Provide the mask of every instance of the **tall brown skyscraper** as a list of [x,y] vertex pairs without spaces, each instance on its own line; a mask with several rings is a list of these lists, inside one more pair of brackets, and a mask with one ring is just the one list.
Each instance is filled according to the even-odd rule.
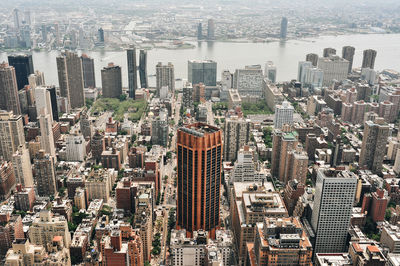
[[14,114],[17,115],[21,114],[20,102],[19,101],[18,90],[15,70],[14,67],[10,66],[6,63],[1,63],[0,66],[0,109],[9,111],[13,111]]
[[177,227],[185,229],[191,237],[192,232],[201,229],[210,231],[210,237],[215,237],[215,230],[219,225],[220,188],[221,182],[222,152],[222,131],[215,127],[202,123],[195,123],[179,129],[177,137],[177,149],[178,153],[177,158]]
[[67,51],[63,53],[57,59],[57,66],[60,91],[61,96],[67,98],[71,108],[79,108],[84,106],[85,104],[83,75],[81,58],[75,53]]
[[349,68],[348,72],[349,74],[352,70],[353,60],[355,52],[355,48],[351,46],[344,46],[342,49],[342,58],[348,60],[350,64],[349,63]]
[[368,49],[363,51],[363,55],[362,68],[369,68],[374,69],[375,60],[377,53],[377,51],[370,49]]
[[365,167],[375,172],[380,172],[382,169],[383,160],[385,155],[386,145],[389,133],[389,126],[385,123],[383,118],[376,118],[374,122],[372,121],[366,121],[364,127],[364,132],[359,162],[360,167]]

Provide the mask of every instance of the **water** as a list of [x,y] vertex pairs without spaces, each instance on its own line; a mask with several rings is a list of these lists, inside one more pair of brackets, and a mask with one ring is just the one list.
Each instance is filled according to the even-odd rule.
[[[372,34],[368,35],[352,35],[330,36],[300,40],[292,40],[284,42],[258,43],[240,43],[218,42],[209,43],[205,42],[195,44],[197,48],[184,50],[177,50],[155,49],[148,51],[148,75],[154,75],[156,62],[172,62],[175,67],[175,78],[187,79],[187,61],[191,59],[211,59],[217,61],[218,73],[218,80],[222,70],[228,69],[232,72],[238,68],[242,68],[246,65],[261,64],[263,68],[266,61],[273,61],[277,67],[277,81],[285,81],[297,78],[298,61],[305,60],[306,53],[316,53],[321,55],[324,48],[329,47],[335,48],[339,56],[343,46],[350,45],[356,48],[353,67],[361,67],[363,49],[377,49],[377,56],[375,64],[375,70],[392,69],[400,71],[400,34]],[[113,52],[97,51],[87,51],[88,55],[95,59],[96,82],[97,86],[101,86],[101,74],[100,70],[110,62],[122,66],[123,86],[128,86],[126,54],[124,51]],[[58,86],[58,81],[56,63],[56,57],[59,53],[57,50],[48,52],[33,52],[34,69],[45,72],[46,85],[54,84]],[[3,52],[0,56],[0,61],[7,60],[7,54]],[[155,78],[149,78],[150,85],[155,86]]]

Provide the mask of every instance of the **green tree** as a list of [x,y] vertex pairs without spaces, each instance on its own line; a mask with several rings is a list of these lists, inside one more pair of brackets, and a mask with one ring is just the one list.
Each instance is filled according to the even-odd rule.
[[391,216],[391,210],[390,209],[386,209],[385,216],[385,220],[388,221],[390,220]]

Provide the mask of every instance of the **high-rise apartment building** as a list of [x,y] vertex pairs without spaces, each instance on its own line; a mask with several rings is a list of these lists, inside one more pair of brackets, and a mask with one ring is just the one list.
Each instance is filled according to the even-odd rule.
[[287,33],[288,21],[286,17],[282,17],[280,31],[280,38],[281,40],[285,40],[287,37]]
[[374,69],[375,59],[376,59],[377,51],[370,49],[368,49],[363,51],[363,55],[362,68],[367,68]]
[[48,91],[46,87],[39,86],[41,87],[35,87],[35,98],[36,110],[38,117],[41,113],[43,108],[44,108],[46,113],[49,114],[50,118],[51,118],[51,122],[53,122],[53,114],[52,109],[53,111],[50,92]]
[[103,28],[99,28],[98,31],[98,41],[102,44],[104,44],[105,40],[105,37]]
[[17,184],[21,184],[25,187],[32,187],[34,186],[33,179],[32,167],[30,158],[29,151],[25,146],[26,145],[20,145],[17,151],[13,154],[12,159],[16,181]]
[[347,79],[348,72],[349,66],[349,61],[346,60],[337,56],[331,56],[329,57],[320,57],[318,60],[318,68],[322,70],[323,72],[323,85],[328,87],[333,80],[342,81],[346,79]]
[[192,98],[193,96],[193,101],[196,103],[201,103],[205,102],[205,91],[206,89],[204,84],[202,83],[198,83],[200,84],[194,84],[193,87],[193,93]]
[[25,140],[23,124],[22,120],[22,116],[18,115],[13,115],[12,112],[0,111],[0,155],[4,160],[11,161],[13,155],[18,149],[21,145],[25,145]]
[[265,65],[264,77],[271,81],[273,83],[277,82],[276,81],[277,69],[273,62],[272,61],[268,61]]
[[276,105],[275,108],[275,114],[274,127],[277,129],[281,129],[283,125],[292,125],[293,123],[293,118],[294,108],[289,102],[285,101],[280,105]]
[[298,141],[298,133],[295,131],[290,131],[289,127],[285,127],[281,130],[276,128],[273,132],[272,154],[271,165],[271,172],[272,176],[277,177],[281,180],[283,180],[285,172],[285,166],[288,162],[288,153],[297,147]]
[[207,37],[208,40],[214,40],[215,38],[215,27],[214,20],[212,19],[208,19]]
[[344,46],[342,49],[342,58],[347,60],[349,63],[348,73],[351,73],[352,69],[354,56],[355,52],[355,48],[351,46]]
[[[51,111],[52,115],[53,121],[59,121],[58,106],[57,102],[56,87],[54,86],[47,86],[46,88],[47,90],[50,94],[51,109],[49,112]],[[40,113],[39,111],[38,115]]]
[[14,169],[12,163],[6,161],[0,160],[0,199],[4,200],[9,198],[10,194],[11,196],[11,192],[15,187],[15,181]]
[[347,240],[348,230],[352,213],[353,206],[357,184],[357,179],[356,175],[348,171],[338,171],[330,169],[319,168],[317,171],[316,188],[313,208],[311,220],[311,224],[316,236],[314,248],[314,253],[337,253],[344,252],[347,244]]
[[188,81],[193,84],[197,84],[202,83],[206,86],[216,86],[217,72],[217,64],[215,61],[209,60],[201,61],[189,60],[188,63]]
[[105,149],[105,144],[104,135],[98,130],[97,129],[91,140],[91,147],[92,157],[95,159],[97,163],[100,161],[102,153]]
[[152,124],[152,144],[155,145],[160,145],[164,147],[168,147],[169,134],[168,113],[169,112],[165,109],[161,111],[160,110],[159,116],[153,119]]
[[332,48],[324,48],[323,53],[323,57],[328,57],[337,55],[336,54],[336,49]]
[[83,136],[86,140],[89,139],[91,139],[93,134],[93,125],[91,120],[86,112],[85,112],[81,114],[80,125],[80,130]]
[[12,111],[16,115],[21,114],[21,109],[18,94],[18,88],[17,84],[16,73],[14,67],[10,66],[6,63],[1,63],[0,66],[0,110]]
[[119,98],[122,94],[122,80],[121,67],[113,64],[114,63],[109,63],[107,67],[104,67],[101,71],[102,85],[102,89],[103,97],[108,98]]
[[58,56],[56,60],[57,61],[58,79],[59,79],[60,95],[62,97],[66,97],[71,108],[79,108],[84,106],[85,104],[83,75],[81,58],[75,53],[67,51]]
[[53,133],[52,120],[50,114],[43,108],[38,118],[39,118],[40,129],[41,135],[40,139],[41,147],[45,152],[50,154],[52,157],[56,158],[56,151],[54,143],[54,137]]
[[226,118],[225,122],[224,133],[224,161],[229,161],[231,162],[237,159],[237,152],[245,145],[249,142],[250,138],[250,133],[251,125],[250,121],[237,117],[233,116],[229,118]]
[[252,150],[249,146],[244,146],[244,148],[240,149],[238,152],[237,160],[234,165],[233,169],[231,170],[229,180],[231,184],[235,182],[254,182],[260,183],[266,180],[266,173],[258,170],[260,169],[258,160],[256,156],[257,154],[254,147]]
[[128,90],[130,98],[135,99],[135,93],[137,89],[137,72],[136,53],[136,47],[132,47],[127,50],[127,55],[128,75],[128,84],[129,90]]
[[260,65],[255,65],[251,66],[247,66],[243,69],[236,69],[235,74],[234,72],[233,87],[235,89],[237,89],[241,97],[248,96],[252,96],[261,98],[263,95],[263,82],[264,78],[262,69]]
[[374,121],[366,121],[364,125],[364,131],[359,162],[360,167],[365,167],[375,172],[380,172],[382,168],[383,159],[384,159],[389,132],[389,126],[384,122],[383,118],[378,118]]
[[96,87],[95,76],[94,59],[85,54],[83,54],[81,55],[82,67],[84,84],[84,88],[94,88]]
[[312,66],[316,67],[317,65],[319,56],[317,54],[311,53],[309,54],[307,54],[306,57],[306,61],[308,61],[312,63]]
[[36,185],[39,196],[49,196],[54,195],[57,191],[55,171],[55,158],[41,149],[34,160],[34,165]]
[[198,40],[202,40],[203,39],[203,35],[202,24],[200,21],[197,26],[197,38]]
[[147,51],[145,50],[140,50],[139,57],[139,68],[140,80],[141,88],[148,88],[148,84],[147,67]]
[[14,67],[17,81],[18,90],[19,90],[23,89],[25,85],[29,85],[28,76],[34,73],[34,69],[33,64],[32,55],[28,55],[26,54],[24,55],[12,55],[8,56],[8,59],[9,65]]
[[195,123],[179,129],[177,133],[177,227],[185,229],[190,234],[194,231],[202,229],[210,232],[213,239],[215,236],[215,229],[219,226],[220,220],[220,195],[222,160],[222,131],[216,127],[201,123]]
[[33,89],[37,87],[38,86],[44,86],[45,84],[45,82],[44,73],[37,70],[34,73],[29,75],[28,78],[28,82],[29,86]]
[[158,97],[160,95],[160,91],[163,86],[167,86],[168,87],[168,91],[173,92],[175,91],[175,82],[174,69],[174,65],[168,61],[168,65],[163,65],[160,61],[156,66],[156,85],[157,93]]

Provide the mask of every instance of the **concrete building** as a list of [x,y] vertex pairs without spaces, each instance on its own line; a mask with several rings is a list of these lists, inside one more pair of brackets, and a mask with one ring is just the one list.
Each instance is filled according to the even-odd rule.
[[31,88],[34,89],[38,86],[44,86],[45,84],[45,82],[44,73],[37,70],[34,73],[29,75],[28,78],[28,83]]
[[160,61],[156,66],[156,84],[157,94],[160,95],[160,91],[163,86],[167,86],[168,87],[168,91],[173,92],[175,91],[175,84],[174,65],[168,61],[168,65],[163,65]]
[[95,76],[94,59],[84,54],[81,55],[82,67],[84,84],[84,88],[96,88]]
[[194,112],[194,93],[192,84],[188,83],[186,83],[184,87],[183,85],[183,89],[182,106],[184,110],[185,111],[190,110],[190,112]]
[[[177,229],[186,229],[189,234],[195,231],[202,229],[210,232],[211,237],[215,237],[215,229],[219,226],[220,218],[220,194],[222,163],[222,131],[215,127],[202,123],[195,123],[178,129],[177,136]],[[206,169],[202,172],[200,169]]]
[[273,131],[272,149],[271,170],[271,175],[280,179],[283,180],[285,175],[285,166],[289,163],[288,159],[288,152],[296,148],[298,143],[298,135],[296,131],[290,131],[287,129],[281,130],[277,129]]
[[13,155],[18,149],[21,145],[25,145],[24,127],[23,126],[22,116],[18,115],[14,115],[10,110],[10,112],[6,111],[0,111],[0,156],[2,156],[4,160],[11,161]]
[[[287,151],[286,164],[283,166],[284,168],[283,176],[280,176],[280,180],[285,184],[291,180],[295,179],[304,184],[306,181],[308,170],[308,155],[303,149],[302,145],[299,144],[291,150]],[[285,152],[282,149],[281,152]],[[282,159],[282,153],[281,156]]]
[[355,48],[351,46],[344,46],[342,49],[342,58],[347,60],[349,63],[348,73],[351,73],[352,69],[354,56],[355,52]]
[[31,211],[32,211],[33,205],[35,201],[35,194],[34,187],[29,187],[23,188],[21,184],[17,184],[16,187],[16,191],[14,195],[15,203],[15,207],[17,210],[21,210],[26,212]]
[[97,129],[91,140],[91,148],[92,156],[96,161],[98,163],[100,161],[102,153],[105,149],[105,146],[104,135],[98,130]]
[[284,98],[281,91],[275,86],[277,85],[272,84],[266,79],[263,80],[264,97],[267,104],[270,110],[274,110],[276,105],[279,104],[281,104],[284,100]]
[[85,160],[86,154],[86,142],[83,136],[84,135],[67,135],[66,138],[66,160],[69,161],[75,161],[82,162]]
[[284,218],[269,218],[265,217],[262,227],[257,227],[255,240],[253,250],[249,249],[249,256],[250,266],[265,266],[273,264],[282,265],[299,265],[308,266],[312,264],[312,246],[298,217]]
[[206,87],[205,86],[203,83],[198,83],[200,84],[193,84],[193,101],[197,103],[201,103],[205,102],[205,91]]
[[282,17],[280,31],[280,39],[282,40],[286,40],[287,36],[287,33],[288,21],[286,17]]
[[160,145],[164,147],[168,147],[169,135],[169,131],[168,114],[167,110],[162,110],[164,111],[160,111],[159,116],[153,119],[152,124],[152,144],[155,145]]
[[352,173],[348,171],[335,171],[337,170],[319,168],[317,171],[316,188],[311,220],[311,224],[316,236],[314,248],[314,253],[333,253],[344,252],[347,244],[347,235],[350,222],[357,184],[357,177]]
[[12,158],[12,162],[14,169],[14,173],[16,180],[16,184],[21,184],[25,187],[33,187],[33,178],[31,161],[29,153],[29,151],[24,145],[20,145],[17,151],[13,154]]
[[92,139],[93,131],[93,125],[91,120],[86,112],[85,112],[81,114],[80,125],[80,130],[85,140],[90,140]]
[[233,88],[233,74],[228,70],[223,70],[221,74],[221,84],[223,87],[224,88],[229,90],[229,89]]
[[295,178],[294,180],[290,180],[287,184],[285,188],[283,196],[284,202],[288,212],[289,216],[292,216],[299,198],[304,194],[305,190],[305,185],[301,183],[299,183]]
[[324,48],[323,51],[323,57],[328,57],[337,55],[336,54],[336,49],[332,48]]
[[51,250],[51,244],[55,236],[61,237],[65,246],[65,247],[69,248],[71,241],[71,237],[70,233],[68,229],[68,224],[66,218],[63,216],[55,216],[51,211],[47,210],[43,210],[39,212],[39,216],[34,219],[30,228],[29,234],[29,238],[32,243],[37,245],[41,245],[46,248],[47,252]]
[[14,189],[15,185],[15,178],[13,166],[11,162],[4,161],[0,161],[0,199],[5,200],[3,199],[8,199],[11,194],[11,191]]
[[8,62],[10,66],[14,67],[17,81],[18,90],[19,90],[23,89],[25,85],[29,85],[28,76],[34,73],[34,68],[33,64],[32,55],[30,54],[21,54],[19,55],[9,55],[8,58]]
[[364,127],[364,131],[359,162],[360,167],[366,168],[375,172],[380,172],[382,169],[382,165],[385,154],[387,141],[389,133],[389,126],[384,122],[382,118],[378,118],[374,121],[366,121]]
[[229,109],[233,109],[241,106],[242,100],[237,90],[231,89],[230,89],[228,93],[228,107]]
[[18,89],[16,75],[14,67],[8,65],[8,64],[4,62],[0,64],[0,93],[3,97],[0,97],[0,110],[12,111],[16,115],[21,114],[21,109],[18,94]]
[[377,51],[370,49],[368,49],[363,51],[363,55],[362,68],[367,68],[374,69],[375,59],[376,59]]
[[47,110],[45,112],[49,114],[51,119],[51,122],[53,122],[53,118],[52,105],[50,93],[47,89],[47,87],[40,86],[35,88],[35,98],[36,110],[38,117],[41,113],[43,109]]
[[139,53],[139,68],[138,68],[140,80],[140,84],[141,88],[148,88],[149,84],[148,86],[147,66],[147,51],[142,49]]
[[114,63],[109,63],[107,67],[104,67],[101,71],[102,85],[102,89],[103,97],[108,98],[119,98],[122,94],[122,80],[121,67],[113,64]]
[[216,80],[217,64],[216,62],[211,60],[199,61],[193,60],[189,60],[188,63],[188,81],[193,84],[197,84],[202,83],[206,86],[216,86]]
[[283,125],[292,125],[293,123],[293,118],[294,108],[289,102],[285,101],[280,105],[276,105],[275,107],[275,111],[274,128],[279,129],[281,129]]
[[214,40],[215,38],[215,27],[214,20],[212,19],[208,19],[207,37],[207,40]]
[[142,240],[143,250],[143,255],[144,261],[151,261],[151,255],[153,236],[153,200],[152,194],[150,189],[143,188],[143,189],[137,192],[137,196],[135,204],[135,211],[134,228],[139,229],[139,233]]
[[400,237],[399,232],[400,234],[400,229],[398,226],[394,225],[383,226],[381,235],[380,242],[384,247],[388,248],[391,253],[400,253]]
[[88,200],[90,201],[94,199],[103,199],[105,203],[106,202],[110,201],[109,200],[111,188],[113,181],[112,173],[108,170],[104,169],[99,169],[97,170],[92,170],[92,171],[86,179],[85,182],[85,187],[87,191],[88,196]]
[[175,266],[194,265],[192,266],[212,265],[229,266],[234,265],[233,236],[231,231],[225,230],[216,230],[216,238],[213,240],[209,238],[207,232],[200,230],[193,233],[194,237],[190,238],[186,237],[186,230],[182,229],[183,230],[172,230],[171,237],[171,265]]
[[1,225],[0,226],[0,253],[1,257],[5,256],[9,248],[11,248],[14,241],[18,241],[19,239],[23,239],[25,238],[23,228],[22,219],[20,215],[12,215],[9,219],[9,221]]
[[39,196],[50,196],[55,194],[57,190],[55,172],[55,159],[51,155],[42,150],[41,149],[34,160],[34,166],[36,185]]
[[347,79],[347,77],[349,66],[349,61],[337,56],[332,56],[328,57],[319,57],[317,67],[322,70],[324,74],[322,75],[324,76],[323,81],[323,86],[329,86],[333,80],[342,81],[346,79]]
[[245,145],[249,142],[250,138],[250,133],[251,125],[250,121],[240,118],[236,116],[234,116],[225,119],[224,136],[224,161],[232,161],[236,160],[238,151]]
[[41,148],[42,149],[56,160],[56,152],[53,132],[52,127],[52,120],[50,114],[43,108],[39,116],[39,120],[41,136],[40,138]]
[[237,90],[241,97],[248,96],[254,96],[262,99],[263,93],[263,80],[264,78],[262,69],[260,65],[254,65],[252,66],[247,66],[243,69],[236,69],[233,80],[233,88]]
[[113,147],[113,148],[106,150],[103,151],[101,155],[101,161],[104,168],[112,168],[118,171],[119,170],[121,169],[121,156],[120,151]]
[[258,171],[259,170],[258,161],[254,155],[257,152],[254,150],[250,150],[248,146],[244,146],[244,148],[239,150],[238,153],[237,160],[234,165],[233,169],[231,170],[230,177],[230,183],[237,182],[255,182],[259,183],[266,180],[266,173]]
[[84,90],[84,86],[82,66],[82,62],[80,58],[77,54],[72,52],[66,51],[61,54],[57,59],[57,66],[59,83],[60,91],[60,96],[68,98],[68,104],[72,109],[77,108],[83,107],[85,105]]
[[319,58],[318,54],[310,53],[311,54],[307,54],[306,57],[306,61],[311,62],[313,67],[316,67],[318,62],[318,58]]

